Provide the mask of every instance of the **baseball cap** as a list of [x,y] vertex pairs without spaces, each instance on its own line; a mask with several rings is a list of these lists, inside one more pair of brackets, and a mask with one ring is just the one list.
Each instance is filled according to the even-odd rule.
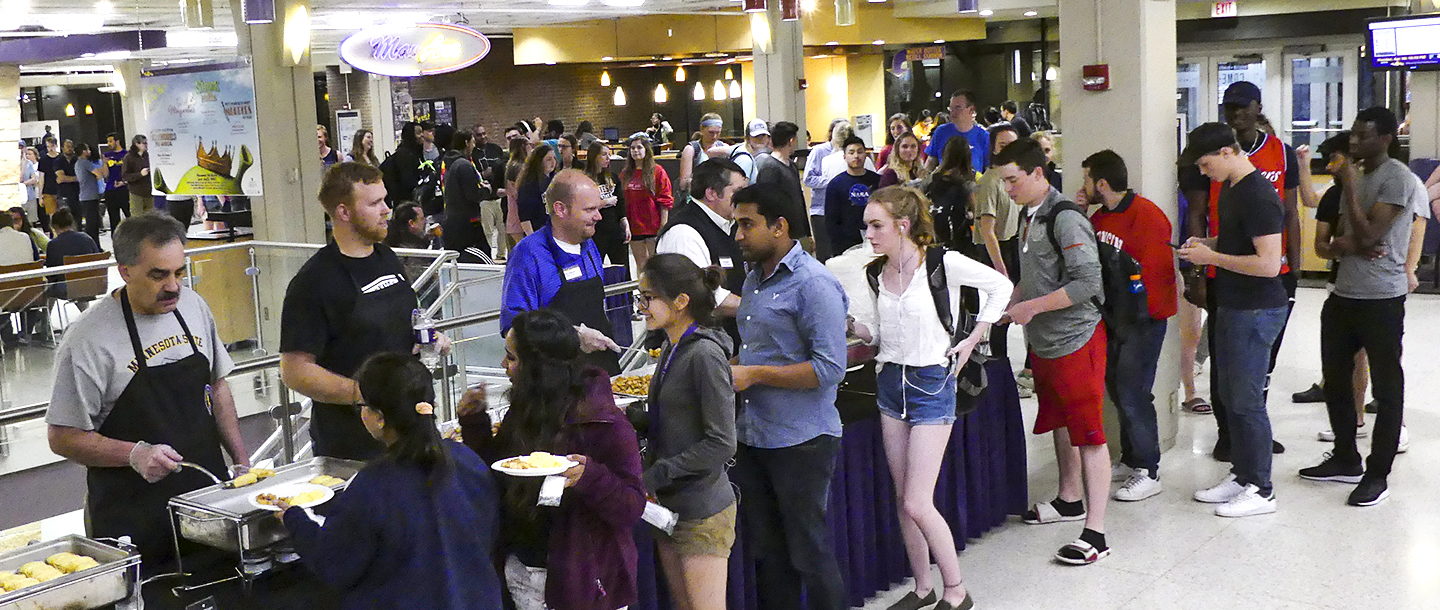
[[1227,87],[1224,93],[1222,100],[1222,104],[1234,104],[1248,106],[1250,102],[1261,102],[1261,91],[1255,84],[1247,81],[1236,81]]
[[1224,123],[1212,122],[1203,124],[1190,132],[1187,138],[1187,143],[1180,156],[1180,163],[1184,165],[1194,164],[1200,157],[1214,153],[1225,147],[1235,146],[1237,142],[1233,129]]
[[765,120],[756,118],[748,122],[747,127],[747,137],[754,137],[762,135],[770,135],[769,127]]

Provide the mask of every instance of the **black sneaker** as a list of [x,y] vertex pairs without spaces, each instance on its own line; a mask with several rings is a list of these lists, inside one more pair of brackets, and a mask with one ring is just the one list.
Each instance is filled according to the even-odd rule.
[[1379,411],[1379,407],[1378,400],[1373,400],[1368,403],[1364,406],[1365,413],[1370,414],[1377,414]]
[[1349,483],[1361,483],[1364,473],[1364,467],[1360,464],[1346,464],[1334,457],[1333,453],[1326,451],[1322,462],[1315,466],[1304,468],[1299,471],[1299,476],[1307,480]]
[[1284,445],[1277,440],[1272,440],[1272,454],[1281,454],[1285,453],[1286,449]]
[[1325,400],[1322,386],[1316,383],[1306,390],[1292,394],[1292,402],[1297,403],[1319,403]]
[[1380,503],[1388,497],[1388,486],[1385,480],[1381,479],[1367,480],[1362,481],[1351,493],[1347,501],[1348,505],[1360,507],[1372,506]]

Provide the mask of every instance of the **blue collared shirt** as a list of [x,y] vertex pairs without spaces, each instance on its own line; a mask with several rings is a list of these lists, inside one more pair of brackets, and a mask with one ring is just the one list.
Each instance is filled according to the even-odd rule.
[[741,342],[738,359],[740,365],[764,365],[781,366],[810,361],[819,381],[818,388],[799,390],[756,385],[739,394],[742,404],[737,424],[739,443],[758,448],[780,448],[798,445],[821,435],[841,436],[842,427],[835,404],[837,388],[844,376],[847,355],[846,324],[848,300],[838,280],[823,265],[804,251],[797,242],[768,278],[762,278],[763,269],[756,264],[747,275],[737,316]]
[[551,227],[547,225],[521,240],[511,252],[505,271],[502,288],[501,333],[507,332],[514,317],[524,312],[548,307],[562,285],[562,273],[571,274],[570,281],[581,281],[603,275],[603,267],[599,252],[593,240],[586,240],[579,255],[564,252],[555,241]]

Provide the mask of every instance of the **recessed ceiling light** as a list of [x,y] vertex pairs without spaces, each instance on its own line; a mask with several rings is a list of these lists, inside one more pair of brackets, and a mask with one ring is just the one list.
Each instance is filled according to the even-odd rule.
[[1034,17],[1038,15],[1038,12],[1034,10],[1029,10],[1024,13],[1024,16],[1029,17]]
[[935,40],[934,43],[937,44],[944,44],[945,42],[945,40]]
[[979,11],[979,15],[983,17],[993,16],[993,10],[988,9],[984,9]]
[[828,46],[835,46],[839,45],[839,41],[830,41],[825,44]]
[[602,61],[612,61],[614,60],[613,56],[605,56],[601,57]]
[[872,44],[879,46],[880,45],[884,45],[886,41],[877,39],[878,40],[874,40]]
[[551,60],[553,61],[546,61],[545,64],[549,66],[557,65],[555,64],[558,62]]

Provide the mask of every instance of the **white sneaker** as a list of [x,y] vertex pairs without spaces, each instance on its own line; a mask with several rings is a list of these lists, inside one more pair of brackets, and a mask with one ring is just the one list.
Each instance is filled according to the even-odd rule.
[[1032,398],[1034,395],[1034,391],[1032,388],[1017,384],[1017,390],[1019,398],[1024,399]]
[[1196,501],[1213,504],[1221,504],[1229,501],[1243,492],[1245,487],[1236,482],[1236,477],[1232,474],[1228,474],[1221,482],[1209,488],[1196,491],[1193,496]]
[[1258,489],[1255,485],[1246,485],[1241,493],[1224,503],[1216,506],[1215,511],[1216,516],[1238,518],[1273,513],[1277,511],[1277,502],[1273,493],[1268,498],[1259,494]]
[[1144,500],[1159,494],[1163,490],[1160,481],[1151,477],[1146,469],[1135,469],[1133,473],[1123,485],[1113,493],[1112,497],[1119,501],[1134,502]]
[[[1332,429],[1326,429],[1317,434],[1317,438],[1319,441],[1326,442],[1335,442],[1335,435]],[[1356,434],[1356,438],[1366,438],[1368,435],[1368,428],[1363,426],[1357,428]]]
[[1397,454],[1407,452],[1409,448],[1409,440],[1408,429],[1406,426],[1402,425],[1399,436],[1399,443],[1397,449]]
[[1112,473],[1111,482],[1118,482],[1130,480],[1131,476],[1138,470],[1130,467],[1120,462],[1116,462],[1112,467]]

